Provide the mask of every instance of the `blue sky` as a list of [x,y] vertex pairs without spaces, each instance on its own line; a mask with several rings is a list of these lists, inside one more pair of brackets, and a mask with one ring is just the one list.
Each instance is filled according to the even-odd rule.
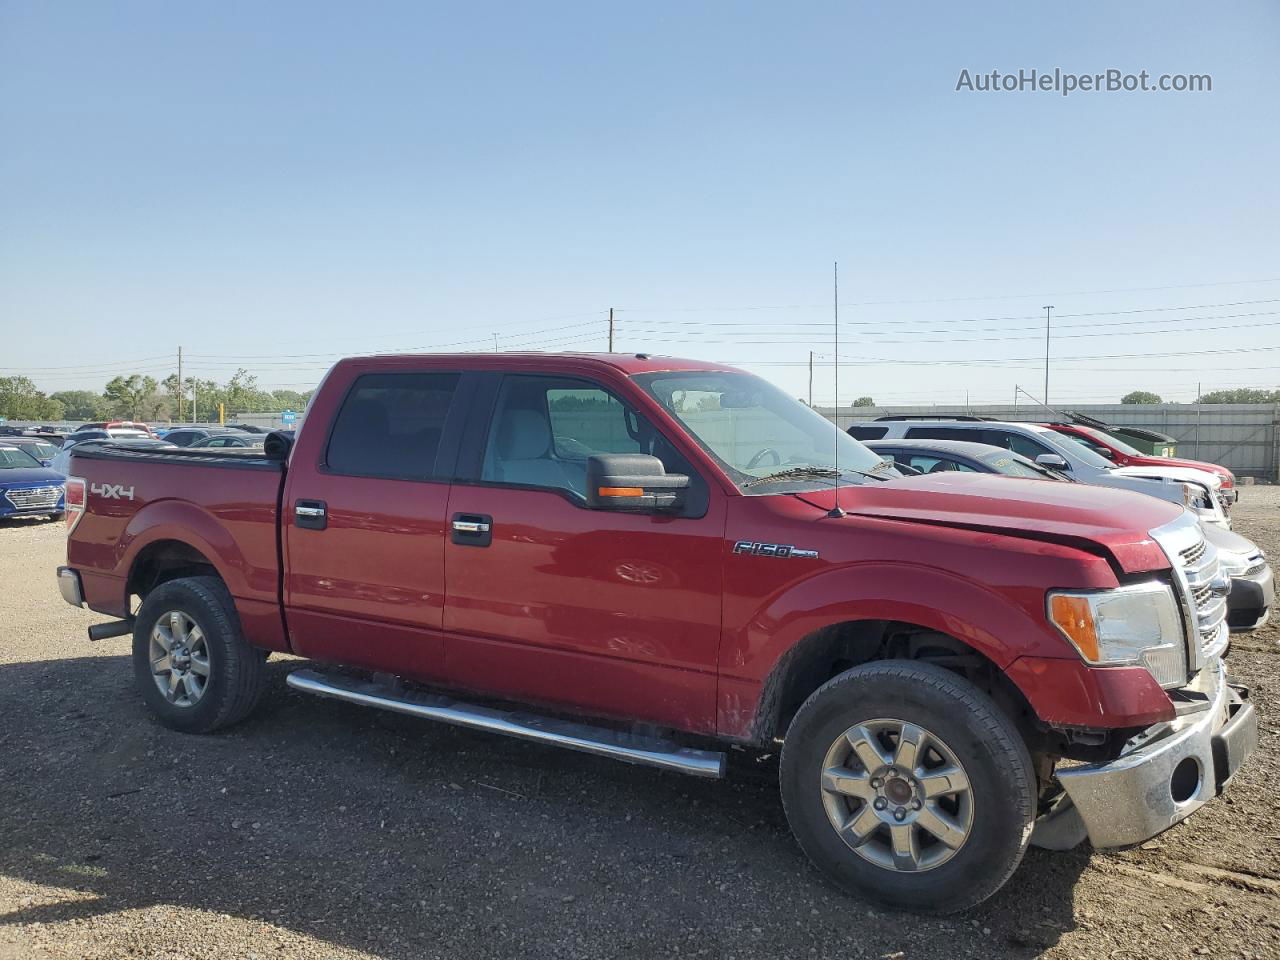
[[[269,386],[308,386],[341,353],[410,349],[509,348],[603,349],[607,307],[618,307],[618,347],[739,362],[803,395],[809,350],[820,354],[815,400],[831,400],[831,261],[841,262],[841,400],[867,393],[891,403],[1007,400],[1017,382],[1040,392],[1040,336],[1044,303],[1057,306],[1055,355],[1117,358],[1056,362],[1054,400],[1114,399],[1136,385],[1188,400],[1196,383],[1277,386],[1280,358],[1280,242],[1277,238],[1280,79],[1274,66],[1280,11],[1275,3],[872,4],[658,3],[641,4],[1,3],[0,38],[0,375],[26,372],[45,390],[99,386],[117,371],[166,375],[180,343],[195,374],[223,379],[243,364]],[[1054,69],[1085,73],[1106,70],[1212,74],[1212,93],[957,93],[959,71]],[[1213,349],[1249,352],[1132,358]]]

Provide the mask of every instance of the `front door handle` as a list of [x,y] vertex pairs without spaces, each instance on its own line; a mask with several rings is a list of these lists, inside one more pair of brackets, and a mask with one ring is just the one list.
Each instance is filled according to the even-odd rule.
[[324,501],[314,500],[300,500],[295,502],[295,525],[301,528],[321,530],[327,528],[327,506]]
[[469,546],[488,547],[492,541],[492,517],[488,515],[461,513],[456,513],[451,519],[451,541],[456,544]]

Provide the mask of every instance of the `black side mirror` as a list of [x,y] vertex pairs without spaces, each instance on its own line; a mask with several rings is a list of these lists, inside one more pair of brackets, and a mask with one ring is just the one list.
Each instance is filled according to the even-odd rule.
[[264,440],[263,449],[264,455],[269,459],[281,462],[286,461],[295,439],[291,434],[281,431],[271,431]]
[[681,504],[681,491],[689,487],[689,477],[677,474],[667,474],[661,461],[655,457],[642,454],[598,454],[588,458],[586,472],[588,505],[594,509],[640,512],[653,512],[678,508]]

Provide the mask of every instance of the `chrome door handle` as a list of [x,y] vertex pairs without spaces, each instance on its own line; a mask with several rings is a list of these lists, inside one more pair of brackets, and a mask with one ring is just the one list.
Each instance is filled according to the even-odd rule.
[[324,501],[314,500],[297,500],[295,504],[295,526],[307,529],[322,530],[327,528],[327,505]]
[[486,522],[454,520],[452,523],[452,530],[462,533],[486,533],[490,532],[490,524]]

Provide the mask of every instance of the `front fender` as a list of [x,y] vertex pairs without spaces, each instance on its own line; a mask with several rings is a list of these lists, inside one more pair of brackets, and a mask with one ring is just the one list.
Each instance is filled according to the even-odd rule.
[[[905,622],[954,637],[976,650],[1003,671],[1020,658],[1035,657],[1041,662],[1063,660],[1079,662],[1078,654],[1044,621],[1044,588],[1006,584],[997,588],[928,564],[869,562],[843,565],[792,584],[767,599],[738,626],[726,623],[725,641],[721,647],[718,724],[724,736],[751,740],[758,720],[770,709],[765,700],[778,695],[778,675],[785,672],[784,657],[810,635],[829,625],[845,622],[887,620]],[[1043,684],[1022,685],[1018,676],[1010,677],[1035,709],[1044,692]]]
[[917,563],[851,563],[813,576],[792,585],[767,600],[746,622],[727,636],[721,654],[720,668],[724,674],[762,682],[782,655],[818,629],[838,622],[895,619],[956,637],[1003,669],[1019,656],[1077,657],[1044,620],[1044,591],[1014,587],[997,589],[950,571]]

